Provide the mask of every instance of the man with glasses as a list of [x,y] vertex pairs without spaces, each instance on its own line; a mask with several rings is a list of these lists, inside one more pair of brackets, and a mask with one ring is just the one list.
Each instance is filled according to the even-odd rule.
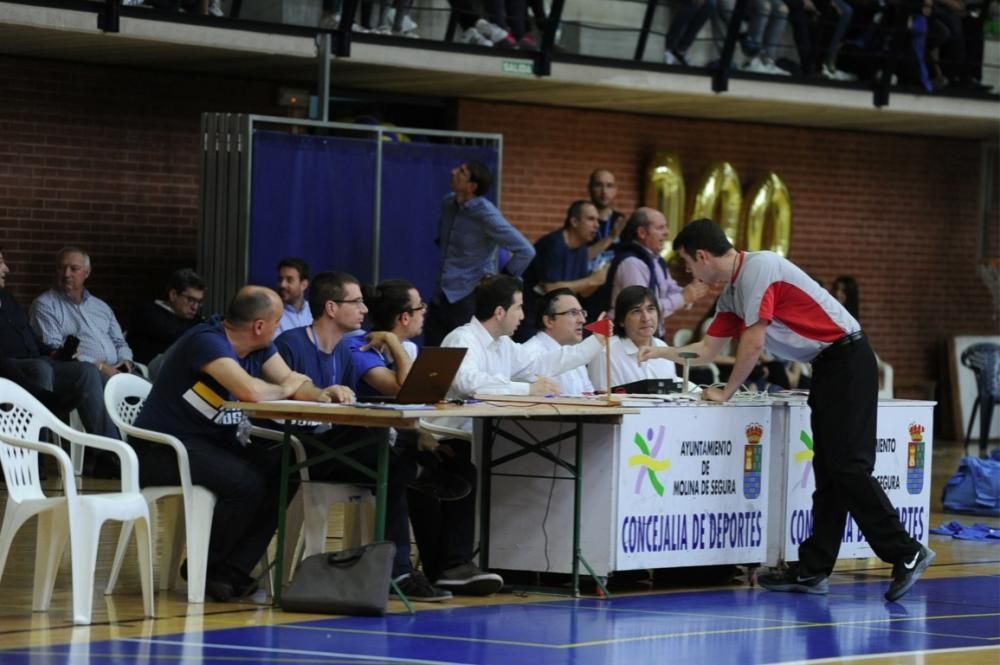
[[573,202],[568,208],[563,227],[544,236],[535,243],[535,256],[524,275],[524,299],[525,321],[516,331],[515,340],[521,342],[531,339],[535,332],[539,299],[550,291],[563,288],[571,289],[582,298],[587,298],[605,283],[609,267],[606,263],[592,270],[590,266],[590,244],[597,236],[599,225],[598,211],[594,204],[581,199]]
[[[358,338],[352,334],[360,330],[368,310],[357,278],[342,272],[324,272],[315,276],[310,287],[309,302],[313,324],[283,332],[275,342],[278,351],[290,368],[307,376],[330,395],[333,401],[349,404],[355,402],[356,370],[349,340]],[[387,498],[386,536],[397,545],[392,574],[398,586],[410,600],[436,602],[451,598],[452,594],[432,586],[421,574],[413,569],[410,558],[409,510],[407,500],[407,486],[416,476],[415,464],[409,457],[393,454],[390,458]],[[376,467],[379,447],[388,445],[389,430],[385,428],[334,426],[314,433],[326,446],[336,449],[366,441],[364,445],[350,455],[369,469]],[[310,467],[310,479],[371,485],[371,478],[337,459],[330,459]],[[407,372],[409,362],[397,338],[393,355],[397,362],[405,362]],[[306,442],[310,455],[320,455],[323,451]]]
[[[579,344],[583,338],[583,328],[588,315],[572,290],[565,288],[560,288],[547,293],[541,300],[536,323],[539,331],[535,336],[523,344],[524,348],[540,355],[544,353],[558,350],[560,347]],[[575,395],[592,394],[594,389],[585,367],[580,366],[552,377],[558,382],[563,395]]]
[[205,282],[193,269],[183,268],[172,273],[168,281],[166,299],[145,303],[133,314],[126,335],[127,340],[134,353],[135,360],[148,365],[155,358],[167,350],[182,334],[205,319],[200,312],[205,295]]
[[501,247],[511,254],[503,269],[505,273],[520,277],[534,257],[534,249],[524,236],[514,228],[485,196],[492,183],[492,175],[485,165],[477,161],[468,161],[451,170],[451,192],[443,201],[436,242],[440,249],[441,257],[438,286],[431,303],[425,340],[428,345],[437,345],[453,329],[468,322],[475,308],[474,288],[483,276],[500,272],[498,256]]

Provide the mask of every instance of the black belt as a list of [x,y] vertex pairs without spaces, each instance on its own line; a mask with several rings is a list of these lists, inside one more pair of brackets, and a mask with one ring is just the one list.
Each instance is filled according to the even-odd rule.
[[862,329],[848,334],[834,341],[827,347],[817,355],[813,362],[817,362],[830,355],[837,349],[862,341],[866,338]]

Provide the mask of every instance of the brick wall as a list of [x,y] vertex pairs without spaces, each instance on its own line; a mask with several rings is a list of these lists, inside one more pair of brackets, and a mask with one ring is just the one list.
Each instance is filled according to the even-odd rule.
[[0,57],[0,226],[5,258],[13,271],[6,282],[21,303],[27,305],[38,293],[51,286],[55,253],[66,244],[78,244],[92,255],[93,270],[87,286],[114,307],[124,325],[132,305],[159,293],[167,275],[178,267],[195,266],[197,240],[200,113],[205,110],[274,113],[274,84],[242,80]]
[[[828,286],[837,275],[854,275],[860,283],[862,319],[880,356],[893,365],[902,396],[926,397],[925,381],[938,375],[937,344],[950,334],[1000,332],[989,293],[975,273],[980,147],[979,142],[852,132],[778,127],[760,124],[723,122],[465,101],[459,105],[459,130],[501,132],[504,136],[503,210],[532,240],[560,225],[569,201],[586,196],[587,176],[594,167],[607,167],[616,173],[619,191],[616,207],[629,212],[641,199],[644,164],[658,149],[676,152],[681,158],[689,200],[706,166],[721,159],[733,164],[745,186],[772,170],[778,174],[790,190],[793,212],[792,259]],[[705,308],[676,317],[675,327],[692,326]]]

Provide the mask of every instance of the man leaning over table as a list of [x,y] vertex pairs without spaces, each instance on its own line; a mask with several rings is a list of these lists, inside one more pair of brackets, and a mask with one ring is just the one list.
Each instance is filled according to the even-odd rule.
[[[170,434],[181,440],[188,452],[192,483],[208,488],[216,497],[209,548],[206,593],[219,603],[253,593],[257,585],[249,573],[263,555],[277,526],[280,450],[250,442],[249,424],[242,412],[218,408],[219,403],[229,400],[253,402],[287,399],[330,403],[331,393],[314,385],[307,376],[290,370],[271,342],[282,314],[282,303],[276,292],[264,287],[248,286],[241,289],[229,305],[224,319],[215,319],[191,328],[171,349],[135,422],[137,427]],[[140,482],[142,486],[180,485],[175,452],[167,446],[131,439],[140,461]]]
[[[276,341],[277,350],[288,364],[328,390],[336,402],[354,403],[356,385],[353,355],[348,341],[351,333],[360,330],[368,310],[357,278],[342,272],[324,272],[315,276],[310,286],[309,303],[313,324],[283,332]],[[437,602],[451,598],[452,594],[432,586],[420,572],[414,570],[410,558],[409,508],[407,501],[407,485],[416,477],[416,468],[411,458],[392,453],[390,457],[387,494],[386,536],[397,545],[392,574],[400,590],[412,601]],[[379,447],[388,445],[389,428],[336,426],[313,433],[324,444],[334,449],[355,444],[363,440],[368,443],[350,454],[352,458],[371,469],[377,466]],[[373,482],[370,477],[337,459],[330,459],[310,467],[310,479],[367,484]],[[319,454],[323,451],[306,443],[312,454]],[[399,345],[398,353],[405,353]]]

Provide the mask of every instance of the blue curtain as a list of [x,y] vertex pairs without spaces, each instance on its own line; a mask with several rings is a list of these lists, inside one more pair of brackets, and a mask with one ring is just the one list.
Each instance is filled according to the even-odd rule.
[[[493,174],[497,172],[498,156],[496,149],[487,147],[442,145],[423,143],[384,143],[383,150],[381,211],[380,279],[403,278],[413,282],[426,300],[430,300],[436,283],[440,254],[435,242],[438,230],[438,220],[444,196],[450,192],[451,170],[463,162],[478,160],[487,165]],[[495,202],[495,188],[491,188],[486,197]]]
[[[249,282],[272,286],[276,281],[276,263],[284,256],[300,256],[308,262],[314,274],[324,270],[346,271],[368,284],[373,278],[374,201],[377,145],[375,140],[316,137],[257,130],[254,137],[250,230]],[[435,241],[442,200],[450,190],[450,170],[464,162],[478,159],[496,173],[498,168],[498,151],[492,147],[443,145],[421,142],[383,142],[381,213],[380,279],[403,278],[412,281],[427,300],[433,295],[440,256]],[[486,196],[495,203],[495,187]]]
[[374,202],[375,140],[318,137],[259,131],[254,134],[248,282],[272,286],[276,283],[276,264],[284,256],[297,256],[306,260],[314,274],[324,270],[339,270],[349,272],[365,282],[371,279],[372,233]]

